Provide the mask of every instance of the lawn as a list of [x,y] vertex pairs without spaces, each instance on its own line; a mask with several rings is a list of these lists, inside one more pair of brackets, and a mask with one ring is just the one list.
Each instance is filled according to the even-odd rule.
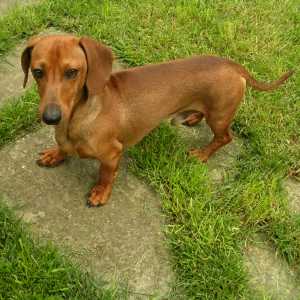
[[[132,159],[131,170],[153,186],[161,196],[163,209],[168,221],[166,231],[177,276],[174,289],[178,299],[252,299],[256,296],[249,286],[243,258],[243,249],[246,240],[250,239],[257,233],[264,234],[291,266],[297,268],[300,263],[300,216],[289,212],[286,192],[282,189],[286,177],[299,175],[300,163],[299,138],[300,116],[299,93],[300,77],[297,72],[284,87],[272,93],[259,93],[249,89],[233,125],[234,134],[244,142],[235,166],[227,170],[223,183],[217,185],[211,179],[206,165],[186,157],[186,147],[175,129],[165,125],[156,130],[139,144],[128,151]],[[292,68],[298,71],[300,47],[300,18],[298,0],[282,1],[246,1],[146,0],[142,2],[136,0],[110,1],[83,0],[73,1],[41,1],[39,5],[15,10],[0,20],[0,55],[4,55],[23,39],[52,27],[79,35],[89,35],[108,44],[122,61],[130,67],[198,54],[214,54],[231,58],[247,67],[257,79],[269,81],[276,78],[286,70]],[[17,104],[4,107],[0,114],[0,146],[12,140],[19,134],[36,127],[35,111],[37,106],[35,91],[29,91]]]

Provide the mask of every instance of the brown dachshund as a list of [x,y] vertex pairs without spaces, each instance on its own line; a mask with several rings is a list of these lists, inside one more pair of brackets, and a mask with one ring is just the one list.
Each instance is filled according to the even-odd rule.
[[120,159],[125,148],[135,144],[167,118],[174,117],[173,122],[180,122],[189,126],[197,125],[204,117],[214,134],[213,140],[203,149],[193,149],[189,153],[204,162],[218,149],[231,141],[230,126],[236,111],[245,93],[246,83],[257,90],[268,91],[275,89],[291,75],[292,71],[287,72],[279,79],[271,83],[257,82],[244,67],[229,60],[211,56],[200,56],[153,65],[133,68],[112,73],[113,54],[110,48],[87,37],[80,38],[72,36],[52,35],[54,36],[37,37],[30,40],[22,55],[22,67],[25,74],[24,87],[27,81],[30,67],[37,84],[40,97],[40,112],[42,119],[46,124],[55,125],[55,135],[58,146],[42,152],[38,164],[42,166],[53,167],[63,162],[66,156],[76,154],[83,158],[95,158],[101,162],[99,182],[91,191],[88,202],[91,207],[105,204],[111,194],[113,182],[116,176]]

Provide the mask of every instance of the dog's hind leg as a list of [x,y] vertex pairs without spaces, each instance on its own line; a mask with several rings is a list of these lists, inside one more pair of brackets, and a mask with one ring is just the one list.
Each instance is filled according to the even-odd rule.
[[216,152],[220,148],[225,145],[231,142],[232,138],[232,135],[230,131],[230,126],[234,116],[235,110],[235,109],[228,110],[225,115],[222,111],[212,113],[206,117],[206,121],[208,125],[211,129],[214,135],[212,141],[206,146],[202,149],[193,149],[188,153],[192,156],[196,157],[202,161],[202,162],[206,162],[212,154]]
[[232,136],[230,132],[229,125],[228,127],[221,129],[217,130],[213,130],[216,128],[211,128],[214,133],[214,137],[212,141],[205,147],[202,149],[191,149],[189,152],[190,155],[195,157],[199,159],[203,162],[206,162],[212,154],[216,152],[218,149],[227,144],[231,142],[232,138]]

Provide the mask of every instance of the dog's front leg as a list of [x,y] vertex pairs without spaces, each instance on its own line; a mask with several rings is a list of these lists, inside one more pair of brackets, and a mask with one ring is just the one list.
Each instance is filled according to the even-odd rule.
[[87,205],[90,207],[100,206],[106,204],[110,196],[112,191],[113,183],[117,175],[120,160],[123,152],[119,149],[114,149],[114,151],[104,158],[102,156],[101,160],[101,165],[99,171],[99,180],[96,186],[91,190]]
[[66,134],[61,134],[61,130],[56,129],[55,133],[55,137],[57,142],[57,146],[44,150],[38,154],[40,155],[40,156],[36,163],[40,166],[47,167],[54,167],[59,165],[64,161],[67,156],[68,155],[72,154],[74,151],[72,144],[65,138]]
[[91,207],[93,207],[103,205],[107,202],[111,194],[114,180],[116,178],[120,159],[121,156],[109,162],[102,162],[100,167],[99,174],[99,180],[97,184],[91,191],[88,201],[87,205]]
[[54,148],[47,149],[39,153],[40,157],[37,161],[37,163],[39,166],[48,167],[53,167],[57,166],[62,163],[65,159],[66,155],[59,147],[52,147]]

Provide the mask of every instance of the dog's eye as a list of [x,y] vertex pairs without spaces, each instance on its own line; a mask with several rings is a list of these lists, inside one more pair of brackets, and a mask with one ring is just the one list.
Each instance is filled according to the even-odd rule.
[[35,79],[41,79],[43,77],[44,73],[42,69],[40,69],[36,68],[38,69],[34,69],[33,68],[32,73]]
[[78,70],[76,69],[67,69],[64,74],[65,78],[68,79],[73,79],[77,76],[78,72]]

